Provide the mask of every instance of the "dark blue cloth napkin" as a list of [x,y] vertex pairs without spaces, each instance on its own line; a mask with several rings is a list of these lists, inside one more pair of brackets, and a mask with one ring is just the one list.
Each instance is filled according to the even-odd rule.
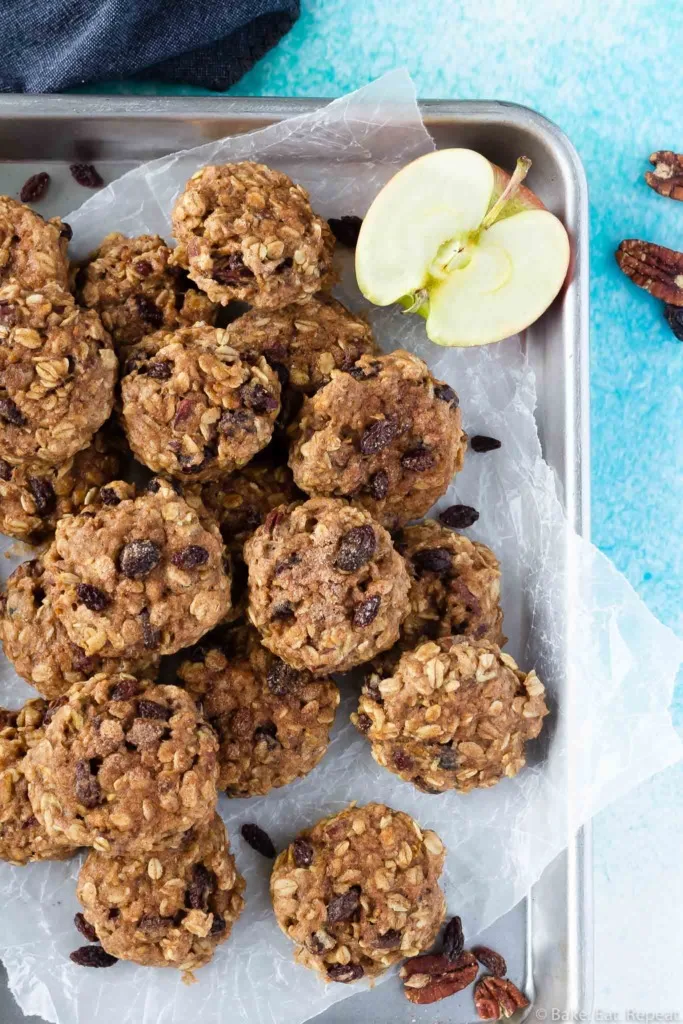
[[37,93],[57,91],[88,82],[135,77],[195,85],[216,90],[228,89],[291,28],[299,13],[299,0],[32,0],[2,0],[2,28],[0,32],[0,91]]

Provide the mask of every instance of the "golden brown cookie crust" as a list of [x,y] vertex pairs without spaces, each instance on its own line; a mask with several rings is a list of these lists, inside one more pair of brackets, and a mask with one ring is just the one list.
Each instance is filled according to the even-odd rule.
[[92,850],[80,871],[76,893],[84,908],[86,920],[93,925],[104,949],[113,956],[146,966],[170,967],[189,972],[210,962],[217,946],[226,941],[244,906],[245,881],[236,869],[225,828],[217,814],[206,826],[191,829],[170,849],[157,851],[152,855],[136,854],[113,858]]
[[183,831],[210,822],[216,807],[217,743],[214,733],[203,720],[192,697],[179,687],[141,681],[132,676],[99,674],[83,684],[77,684],[57,703],[41,740],[31,749],[24,764],[33,811],[51,838],[73,845],[89,846],[110,855],[146,851],[172,844]]
[[31,291],[40,290],[51,281],[66,290],[68,286],[68,267],[67,248],[71,233],[70,228],[56,217],[47,221],[28,207],[7,196],[0,196],[0,279],[4,283],[15,280]]
[[333,371],[331,382],[305,401],[295,431],[289,459],[297,485],[308,494],[346,497],[368,509],[379,522],[391,529],[425,514],[446,490],[454,474],[462,468],[466,445],[457,396],[451,387],[435,379],[424,362],[406,351],[398,350],[384,356],[365,355],[347,372]]
[[394,548],[389,534],[364,510],[335,499],[317,498],[274,510],[245,546],[244,557],[249,569],[249,618],[261,633],[265,645],[293,668],[307,669],[317,675],[345,671],[370,659],[394,643],[408,608],[409,580],[405,564]]
[[544,699],[545,689],[534,671],[522,673],[513,658],[488,641],[450,636],[435,642],[427,642],[404,654],[390,677],[371,676],[367,681],[352,721],[371,743],[374,760],[424,792],[439,793],[452,788],[464,793],[478,787],[487,789],[505,777],[515,777],[525,764],[525,742],[540,735],[543,718],[548,712]]
[[124,427],[132,450],[143,463],[156,472],[162,472],[181,479],[199,482],[229,474],[244,465],[269,443],[280,406],[280,384],[277,376],[262,356],[252,363],[242,360],[228,344],[223,330],[198,325],[171,332],[158,332],[130,351],[121,385]]
[[172,215],[173,233],[179,242],[170,260],[173,264],[187,269],[189,276],[212,301],[225,304],[234,299],[247,302],[259,309],[276,309],[305,298],[330,285],[334,238],[326,222],[312,212],[307,192],[283,173],[261,164],[246,162],[204,167],[192,176],[175,204]]
[[53,544],[45,555],[46,587],[54,612],[69,636],[88,656],[138,658],[151,654],[169,654],[196,642],[222,619],[230,608],[230,579],[224,568],[223,545],[218,526],[188,504],[169,483],[155,479],[146,492],[135,499],[126,498],[116,505],[105,505],[59,521]]
[[340,698],[336,685],[330,680],[313,678],[310,673],[292,669],[261,645],[259,634],[249,625],[227,631],[221,646],[201,645],[180,667],[178,674],[186,688],[201,705],[205,717],[219,737],[219,788],[236,797],[263,795],[308,774],[320,761],[326,752],[331,728]]
[[422,831],[412,818],[376,802],[362,807],[351,806],[337,815],[321,820],[311,829],[306,830],[276,858],[269,887],[279,928],[296,944],[295,961],[320,973],[326,981],[351,982],[363,977],[376,977],[398,961],[427,949],[435,940],[445,912],[445,900],[438,884],[445,856],[444,846],[434,831]]

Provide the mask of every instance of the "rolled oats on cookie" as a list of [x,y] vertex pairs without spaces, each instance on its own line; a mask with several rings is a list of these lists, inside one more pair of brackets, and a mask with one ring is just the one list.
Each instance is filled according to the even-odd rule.
[[487,788],[506,777],[515,777],[525,764],[525,743],[539,735],[547,708],[544,700],[545,688],[534,672],[522,673],[513,659],[490,641],[450,636],[434,642],[427,642],[403,654],[390,676],[369,676],[352,721],[371,744],[375,761],[426,793],[438,793],[452,789],[465,793],[476,788]]
[[66,290],[68,286],[68,266],[67,249],[71,234],[71,228],[57,217],[47,220],[28,207],[7,196],[0,196],[0,280],[3,284],[13,280],[18,282],[29,291],[39,291],[51,282]]
[[445,913],[445,900],[438,883],[445,857],[444,845],[434,831],[423,831],[411,817],[376,802],[360,807],[354,805],[304,831],[276,859],[269,886],[278,925],[295,944],[295,961],[318,972],[324,980],[348,983],[364,977],[375,978],[403,958],[414,956],[433,945]]
[[28,785],[24,771],[24,759],[28,750],[42,739],[44,718],[48,709],[47,702],[41,699],[32,699],[15,712],[0,707],[0,859],[18,865],[40,860],[61,860],[70,857],[75,851],[74,845],[69,846],[50,837],[34,815],[28,796]]
[[297,424],[289,459],[297,485],[308,494],[346,497],[368,509],[379,522],[391,529],[423,515],[446,490],[454,474],[462,468],[466,445],[457,396],[450,386],[435,379],[424,362],[406,351],[398,350],[386,355],[364,355],[347,372],[333,371],[330,382],[305,401]]
[[225,331],[200,324],[192,327],[156,332],[130,351],[121,384],[123,425],[133,453],[153,471],[199,482],[228,474],[243,466],[270,441],[280,405],[280,384],[276,374],[262,356],[251,362],[242,360],[226,341]]
[[244,547],[244,557],[249,570],[249,618],[261,633],[264,645],[295,669],[307,669],[316,675],[345,671],[370,659],[393,644],[398,637],[400,625],[407,613],[409,580],[404,561],[394,549],[390,536],[365,510],[336,499],[318,498],[273,510]]
[[184,271],[169,264],[172,251],[159,235],[142,235],[131,238],[115,232],[106,236],[84,264],[79,267],[76,276],[76,296],[81,305],[97,310],[117,349],[121,353],[148,334],[161,329],[172,330],[200,322],[213,324],[217,307],[202,293],[191,287]]
[[174,843],[188,828],[209,824],[216,807],[217,745],[215,734],[202,718],[192,697],[178,686],[159,685],[125,674],[109,675],[100,673],[86,682],[74,685],[55,705],[41,740],[30,749],[24,767],[34,813],[51,838],[75,845],[91,847],[110,855],[148,851]]
[[191,972],[211,961],[217,946],[226,941],[244,906],[245,881],[235,867],[226,830],[219,816],[215,814],[208,824],[192,828],[177,839],[170,848],[157,850],[152,855],[136,853],[113,857],[92,850],[78,875],[77,894],[84,909],[86,921],[94,927],[101,945],[110,955],[146,966],[172,967]]
[[40,291],[32,291],[14,282],[0,285],[0,458],[13,466],[37,459],[52,464],[63,463],[89,444],[92,437],[108,417],[113,406],[118,364],[109,336],[96,312],[78,308],[71,295],[53,282],[46,283]]
[[325,220],[312,213],[307,192],[283,173],[261,164],[246,162],[204,167],[191,177],[175,204],[172,214],[173,233],[178,242],[170,262],[187,270],[190,278],[215,302],[225,304],[234,299],[247,302],[259,309],[276,309],[309,296],[332,284],[331,270],[334,238]]
[[293,669],[262,646],[258,633],[250,626],[237,626],[224,634],[214,646],[208,637],[181,665],[178,674],[187,689],[201,704],[205,718],[219,736],[219,788],[236,797],[263,795],[308,774],[326,754],[330,731],[340,699],[337,687],[331,680],[313,678],[309,672]]
[[223,544],[217,524],[188,504],[168,482],[159,480],[138,497],[121,499],[117,504],[104,504],[59,521],[53,544],[44,557],[46,589],[55,615],[71,640],[89,656],[129,658],[169,654],[196,642],[225,616],[230,606],[230,578],[224,567]]

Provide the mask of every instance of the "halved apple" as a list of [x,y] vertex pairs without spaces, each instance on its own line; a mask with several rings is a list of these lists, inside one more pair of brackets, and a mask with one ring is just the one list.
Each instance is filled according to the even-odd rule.
[[522,156],[512,177],[472,149],[446,149],[423,156],[399,171],[378,194],[364,219],[356,248],[356,277],[362,294],[380,307],[399,301],[407,312],[417,312],[425,317],[427,334],[431,341],[444,346],[485,345],[513,335],[533,323],[551,303],[564,283],[569,263],[569,240],[564,226],[529,189],[521,184],[532,162]]

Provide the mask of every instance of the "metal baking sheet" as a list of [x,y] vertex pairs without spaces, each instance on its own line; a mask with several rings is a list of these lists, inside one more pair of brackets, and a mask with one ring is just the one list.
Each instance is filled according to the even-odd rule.
[[[533,159],[533,186],[547,207],[562,219],[572,239],[573,261],[571,282],[549,311],[525,333],[525,349],[537,376],[538,400],[536,419],[545,457],[555,472],[568,520],[584,537],[589,535],[588,325],[588,203],[585,176],[578,155],[562,131],[540,115],[522,106],[497,102],[431,100],[420,103],[425,123],[439,147],[466,146],[479,150],[494,162],[511,168],[522,153]],[[49,216],[68,212],[84,201],[84,192],[65,172],[65,163],[93,160],[108,181],[138,163],[228,135],[264,127],[275,121],[316,109],[324,100],[225,98],[26,97],[0,96],[0,192],[15,196],[27,177],[39,170],[53,170],[53,184],[40,212]],[[552,863],[524,901],[487,930],[481,939],[506,953],[511,977],[525,979],[525,989],[534,1001],[531,1017],[552,1019],[551,1010],[590,1011],[592,994],[591,851],[589,826],[575,836],[567,836],[567,850]],[[316,1020],[323,1024],[360,1020],[370,1024],[450,1021],[459,1024],[473,1019],[472,995],[465,992],[433,1007],[407,1004],[398,985],[390,982],[332,1006]],[[13,1001],[0,974],[0,1024],[15,1024],[27,1020]],[[571,629],[571,607],[567,608],[568,634]],[[568,680],[556,680],[561,693]]]

